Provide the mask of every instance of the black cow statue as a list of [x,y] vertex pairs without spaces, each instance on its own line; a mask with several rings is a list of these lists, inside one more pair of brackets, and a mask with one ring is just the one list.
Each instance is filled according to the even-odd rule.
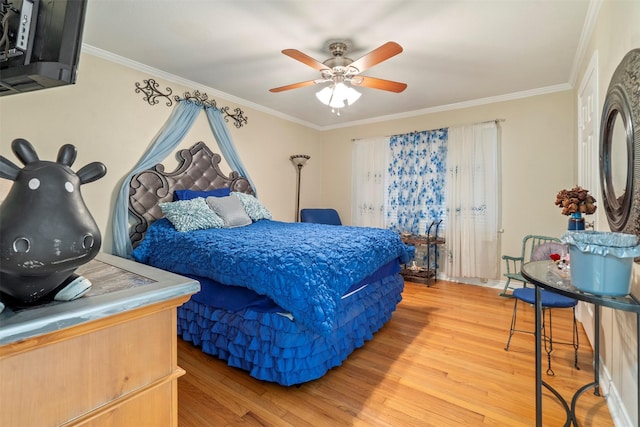
[[[101,162],[93,162],[74,172],[70,167],[76,159],[76,147],[68,144],[60,148],[56,162],[40,160],[31,144],[23,139],[15,139],[12,144],[12,149],[17,158],[25,165],[22,169],[0,155],[0,177],[14,181],[10,191],[0,206],[0,296],[5,303],[21,306],[28,306],[56,300],[69,301],[82,296],[91,286],[91,282],[73,273],[77,267],[88,262],[98,254],[101,244],[100,231],[84,202],[80,190],[81,185],[98,180],[106,174],[106,167]],[[0,302],[0,312],[5,306]]]

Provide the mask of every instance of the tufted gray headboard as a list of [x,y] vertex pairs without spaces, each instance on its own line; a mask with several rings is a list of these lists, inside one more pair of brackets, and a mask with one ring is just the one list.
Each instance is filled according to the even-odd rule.
[[227,176],[218,168],[222,157],[212,152],[203,142],[198,142],[190,148],[178,151],[176,157],[179,163],[176,169],[172,172],[165,172],[165,167],[160,164],[136,174],[130,180],[129,210],[135,218],[135,222],[130,228],[129,235],[134,248],[141,241],[150,224],[163,216],[159,203],[173,201],[174,190],[188,189],[205,191],[228,187],[232,191],[241,192],[253,195],[254,193],[248,180],[234,171]]

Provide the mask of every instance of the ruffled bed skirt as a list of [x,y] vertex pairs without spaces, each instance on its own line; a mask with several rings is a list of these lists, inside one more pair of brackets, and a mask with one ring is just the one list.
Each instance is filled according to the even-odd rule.
[[234,312],[213,309],[209,306],[190,300],[178,309],[178,335],[185,340],[201,347],[202,351],[227,361],[228,365],[246,370],[255,378],[288,386],[300,384],[321,377],[330,369],[341,364],[354,350],[364,345],[390,318],[401,298],[404,287],[404,280],[398,273],[372,283],[356,293],[341,300],[341,308],[335,321],[332,333],[327,336],[322,336],[312,332],[282,314],[257,312],[251,309]]

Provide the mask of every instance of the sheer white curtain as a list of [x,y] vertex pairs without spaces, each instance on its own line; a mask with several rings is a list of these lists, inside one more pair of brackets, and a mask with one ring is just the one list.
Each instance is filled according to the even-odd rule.
[[385,179],[389,156],[389,137],[379,137],[358,140],[353,143],[353,162],[352,169],[353,173],[352,194],[352,225],[363,226],[384,228],[384,212],[386,188]]
[[500,164],[499,159],[500,127],[498,122],[483,123],[449,128],[447,163],[446,199],[448,215],[446,231],[446,239],[447,255],[446,270],[449,277],[462,277],[492,279],[499,279],[499,253],[500,195]]

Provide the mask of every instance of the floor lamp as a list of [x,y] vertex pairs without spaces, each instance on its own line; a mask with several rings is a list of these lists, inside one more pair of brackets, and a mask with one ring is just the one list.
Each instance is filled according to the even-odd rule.
[[289,157],[291,161],[297,168],[297,176],[296,197],[296,201],[295,214],[296,222],[299,222],[299,216],[300,194],[300,188],[301,168],[305,165],[306,161],[310,159],[310,156],[306,155],[293,155]]

